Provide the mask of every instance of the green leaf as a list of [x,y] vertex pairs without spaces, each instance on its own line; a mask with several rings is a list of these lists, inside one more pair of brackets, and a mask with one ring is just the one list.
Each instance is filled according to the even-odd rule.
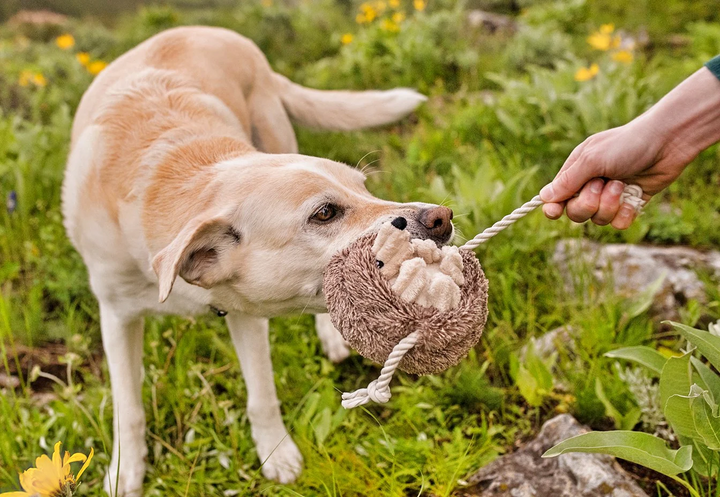
[[318,445],[322,445],[331,431],[332,415],[331,409],[329,407],[325,407],[313,420],[313,429],[316,441]]
[[660,276],[640,293],[626,311],[627,317],[631,319],[641,315],[649,309],[654,301],[655,294],[659,291],[667,275],[667,271],[663,271]]
[[692,418],[688,396],[692,382],[692,371],[690,367],[690,354],[688,353],[680,357],[673,357],[667,360],[660,377],[659,388],[661,405],[666,419],[677,434],[693,438],[697,436]]
[[689,470],[692,466],[692,446],[684,446],[677,450],[672,450],[667,447],[664,440],[646,433],[629,431],[611,431],[609,432],[592,432],[573,437],[558,444],[544,453],[542,457],[555,457],[567,452],[600,453],[610,455],[636,463],[668,476],[673,476]]
[[717,416],[717,407],[708,396],[709,392],[703,390],[697,385],[692,385],[690,395],[691,415],[697,432],[702,440],[709,449],[716,451],[720,451],[720,417]]
[[660,375],[664,366],[667,361],[667,358],[652,348],[645,346],[634,346],[632,347],[627,347],[607,352],[604,356],[611,358],[624,359],[638,363],[648,368],[658,376]]
[[702,355],[708,359],[715,368],[720,370],[720,337],[713,335],[707,331],[700,330],[678,323],[670,322],[689,342],[696,346]]
[[714,452],[709,449],[703,442],[685,437],[677,436],[681,446],[691,446],[692,448],[693,470],[701,475],[706,477],[710,476],[710,467],[712,467],[713,476],[718,473],[718,469],[717,465],[714,461],[716,457]]
[[695,357],[691,357],[691,362],[700,377],[706,388],[711,394],[715,403],[720,403],[720,377],[701,361]]
[[534,377],[523,365],[519,365],[517,375],[516,384],[521,394],[528,404],[534,407],[538,407],[542,405],[543,397],[540,393],[537,381]]
[[688,353],[680,357],[672,357],[667,360],[660,375],[659,390],[661,405],[664,409],[669,398],[674,395],[686,395],[689,393],[691,384],[690,354]]
[[535,351],[534,342],[530,341],[527,346],[525,359],[526,367],[536,380],[539,388],[547,392],[552,391],[553,385],[553,377],[549,367],[542,361]]
[[630,430],[637,424],[641,415],[641,410],[638,408],[634,408],[624,415],[621,414],[610,401],[607,397],[601,382],[599,378],[596,378],[595,385],[595,393],[605,408],[606,415],[614,420],[616,428]]

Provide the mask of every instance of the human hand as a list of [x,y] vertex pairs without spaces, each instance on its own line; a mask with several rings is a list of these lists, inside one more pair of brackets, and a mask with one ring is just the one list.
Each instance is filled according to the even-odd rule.
[[[580,223],[590,219],[597,225],[611,225],[617,229],[627,229],[637,215],[632,205],[621,204],[621,195],[626,184],[636,184],[642,188],[645,201],[671,184],[681,173],[687,163],[691,161],[695,154],[673,147],[666,146],[661,131],[655,129],[647,117],[643,116],[628,124],[592,135],[576,148],[570,155],[554,180],[541,191],[540,195],[545,203],[542,210],[548,218],[558,219],[564,210],[572,221]],[[578,197],[571,198],[578,192]]]
[[589,137],[572,152],[552,183],[541,189],[540,196],[545,203],[542,209],[548,218],[557,219],[566,211],[569,218],[577,223],[590,219],[598,225],[612,224],[617,229],[628,229],[636,214],[634,208],[626,204],[619,204],[625,183],[636,184],[642,188],[645,201],[671,184],[701,151],[720,140],[720,81],[706,68],[702,68],[678,86],[647,112],[626,125],[598,133]]

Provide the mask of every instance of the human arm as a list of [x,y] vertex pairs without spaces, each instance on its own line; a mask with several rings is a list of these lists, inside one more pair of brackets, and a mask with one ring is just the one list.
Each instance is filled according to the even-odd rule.
[[541,191],[540,195],[545,204],[542,209],[547,217],[557,220],[566,209],[568,217],[575,222],[583,222],[589,219],[600,225],[612,224],[616,229],[625,229],[631,225],[636,213],[630,205],[620,205],[620,197],[625,183],[637,184],[642,188],[645,201],[671,184],[700,152],[720,140],[720,56],[686,79],[646,112],[625,125],[592,135],[572,152],[553,181]]

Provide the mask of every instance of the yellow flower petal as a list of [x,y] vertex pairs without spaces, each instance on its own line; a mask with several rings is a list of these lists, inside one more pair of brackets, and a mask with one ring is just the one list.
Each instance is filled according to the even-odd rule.
[[98,60],[99,61],[94,61],[90,63],[86,66],[88,71],[90,74],[95,75],[99,74],[101,72],[106,68],[108,64],[106,62]]
[[599,70],[598,64],[594,63],[588,68],[581,68],[576,72],[574,80],[581,82],[587,81],[594,78],[598,74]]
[[37,86],[43,87],[47,85],[47,81],[45,77],[40,73],[36,73],[33,77],[32,82]]
[[83,66],[87,66],[88,65],[90,61],[90,57],[89,53],[85,52],[80,52],[76,54],[76,58]]
[[82,467],[78,473],[77,474],[76,479],[78,482],[80,478],[88,467],[94,455],[94,448],[91,448],[91,451]]
[[425,0],[413,0],[413,5],[416,11],[421,11],[425,10],[426,6],[426,4]]
[[600,26],[599,32],[605,34],[611,34],[614,30],[614,24],[610,23],[608,24],[604,24]]
[[612,59],[619,62],[626,64],[630,64],[633,60],[634,56],[629,50],[622,50],[612,54]]
[[343,34],[341,38],[341,43],[344,45],[346,45],[351,44],[354,38],[352,34],[348,33],[344,34]]
[[389,4],[391,8],[398,8],[400,5],[400,0],[389,0],[388,3]]
[[75,41],[74,37],[70,34],[64,34],[57,37],[55,40],[56,45],[63,50],[67,50],[71,48],[75,45]]
[[402,12],[396,12],[392,17],[393,22],[397,23],[398,24],[405,20],[405,14]]

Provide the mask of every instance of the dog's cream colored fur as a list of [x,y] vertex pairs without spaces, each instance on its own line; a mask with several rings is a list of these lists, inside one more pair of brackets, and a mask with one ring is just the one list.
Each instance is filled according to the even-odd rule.
[[[425,99],[409,89],[364,92],[322,91],[303,88],[274,73],[255,44],[235,33],[218,28],[190,27],[166,31],[123,55],[99,75],[82,98],[72,130],[72,144],[63,190],[63,209],[68,235],[87,265],[92,289],[99,301],[103,341],[109,365],[116,421],[113,457],[105,487],[119,489],[119,496],[141,495],[145,469],[145,417],[141,398],[143,317],[148,314],[195,314],[208,312],[211,305],[229,312],[226,318],[247,386],[247,411],[264,476],[282,482],[292,482],[300,473],[302,457],[284,427],[274,386],[268,339],[268,317],[290,312],[325,312],[321,275],[332,254],[362,234],[397,216],[406,216],[417,235],[424,230],[420,214],[435,206],[386,202],[369,195],[360,171],[329,160],[299,155],[290,119],[319,128],[346,130],[383,124],[403,117]],[[349,351],[326,315],[319,314],[316,325],[324,348],[332,360],[342,360]],[[338,205],[338,216],[326,223],[310,219],[324,204]],[[439,241],[448,241],[451,229]]]

